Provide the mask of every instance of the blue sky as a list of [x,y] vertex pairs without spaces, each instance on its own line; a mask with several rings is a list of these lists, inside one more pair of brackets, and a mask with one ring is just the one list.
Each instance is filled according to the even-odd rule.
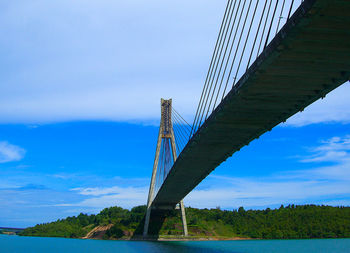
[[[34,1],[1,1],[0,6],[0,172],[0,226],[24,227],[84,212],[97,213],[101,208],[117,205],[128,208],[145,203],[153,163],[160,112],[160,98],[173,98],[174,107],[189,121],[193,118],[210,60],[226,1],[179,1],[172,3],[161,1],[51,1],[38,0]],[[191,193],[185,199],[185,204],[196,207],[253,208],[277,207],[281,204],[293,203],[298,204],[311,203],[337,205],[350,205],[350,110],[350,85],[347,83],[315,103],[237,153],[220,166]]]

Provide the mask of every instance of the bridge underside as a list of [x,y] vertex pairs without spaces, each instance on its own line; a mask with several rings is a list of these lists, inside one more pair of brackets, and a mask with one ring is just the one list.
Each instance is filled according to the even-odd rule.
[[241,148],[312,103],[348,80],[350,76],[350,0],[305,0],[291,18],[235,86],[192,138],[178,158],[155,198],[153,202],[153,207],[174,206],[181,200],[211,172],[220,164]]

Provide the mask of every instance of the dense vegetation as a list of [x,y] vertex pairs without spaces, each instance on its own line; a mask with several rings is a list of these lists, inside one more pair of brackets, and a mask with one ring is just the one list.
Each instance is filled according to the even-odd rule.
[[83,237],[96,226],[104,226],[110,224],[115,224],[107,233],[106,240],[110,237],[119,238],[124,235],[123,232],[127,235],[127,231],[134,231],[142,219],[146,210],[146,206],[133,207],[130,211],[119,207],[112,207],[103,209],[98,215],[89,215],[81,213],[77,216],[70,217],[49,223],[39,224],[33,227],[26,228],[20,235],[27,236],[63,237],[70,238],[79,238]]
[[254,238],[274,239],[291,238],[325,238],[350,237],[350,207],[340,207],[305,205],[299,206],[289,205],[286,207],[281,206],[279,209],[272,210],[268,208],[265,210],[251,210],[245,211],[242,206],[238,210],[228,211],[222,211],[218,209],[207,210],[189,209],[188,214],[189,224],[194,225],[197,223],[199,227],[203,220],[210,224],[211,223],[217,226],[220,224],[228,227],[228,231],[232,231],[236,235]]
[[85,236],[89,230],[94,226],[92,225],[95,220],[95,215],[79,214],[76,218],[75,216],[49,223],[39,224],[33,227],[27,228],[18,235],[31,236],[59,237],[75,238],[79,238]]
[[[186,212],[189,232],[190,236],[205,237],[242,237],[271,239],[292,238],[333,238],[350,237],[350,207],[339,207],[308,205],[294,206],[296,205],[289,205],[285,207],[281,206],[279,209],[253,210],[246,211],[242,207],[237,210],[232,211],[216,209],[204,209],[186,208]],[[98,215],[91,215],[81,214],[76,217],[70,217],[50,223],[42,224],[24,230],[21,235],[66,237],[77,238],[84,236],[95,227],[115,224],[104,233],[103,239],[126,238],[132,236],[134,232],[139,233],[143,223],[143,219],[145,212],[145,206],[139,206],[129,210],[118,207],[114,207],[103,209]],[[178,212],[174,212],[165,219],[159,234],[164,235],[180,235],[182,232],[181,220]]]

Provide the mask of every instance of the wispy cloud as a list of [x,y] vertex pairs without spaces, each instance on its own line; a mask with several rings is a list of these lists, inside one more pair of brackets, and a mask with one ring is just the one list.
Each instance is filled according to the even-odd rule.
[[[328,140],[321,141],[319,146],[308,148],[311,155],[300,160],[301,163],[314,163],[318,162],[314,168],[306,170],[300,170],[286,171],[281,173],[277,172],[273,174],[262,177],[236,177],[219,175],[215,173],[209,176],[185,198],[185,204],[190,206],[204,208],[220,206],[224,208],[236,208],[240,206],[244,206],[248,208],[256,208],[274,206],[291,203],[300,204],[308,203],[325,204],[330,203],[334,205],[348,205],[350,197],[350,160],[348,159],[350,148],[350,136],[343,137],[334,137]],[[148,186],[144,184],[143,188],[134,186],[126,187],[115,186],[111,187],[98,187],[76,188],[71,190],[87,198],[77,203],[62,204],[68,206],[77,206],[93,208],[110,206],[111,205],[121,205],[128,208],[140,204],[144,204],[147,196]],[[332,162],[332,165],[324,165],[324,162]]]
[[24,156],[26,151],[22,148],[18,146],[11,144],[5,141],[1,141],[0,144],[0,163],[4,163],[8,162],[17,161],[21,160]]
[[[334,137],[327,140],[321,141],[319,146],[310,148],[311,155],[304,158],[299,161],[306,163],[314,163],[320,164],[311,170],[305,170],[294,173],[294,177],[308,176],[318,180],[348,180],[350,186],[350,136],[348,135],[343,137]],[[324,165],[325,162],[328,165]]]
[[347,82],[330,93],[323,99],[318,100],[309,106],[303,111],[289,118],[284,126],[290,126],[299,127],[311,124],[324,123],[350,123],[350,110],[348,109],[350,106],[350,87],[349,82]]
[[[155,0],[151,1],[49,1],[39,0],[34,4],[30,1],[22,1],[21,6],[10,0],[0,11],[0,43],[4,52],[2,62],[5,67],[0,70],[2,81],[0,85],[0,122],[31,123],[42,123],[78,120],[106,120],[150,123],[159,118],[159,99],[173,97],[176,109],[188,119],[193,118],[202,88],[225,5],[225,1],[201,1],[200,5],[195,1],[179,0],[175,6],[172,2]],[[334,91],[323,100],[315,103],[301,113],[288,120],[286,125],[299,126],[323,122],[350,122],[349,100],[350,86],[346,85]],[[130,12],[137,18],[130,20]],[[21,21],[16,17],[24,17]]]
[[[305,171],[293,171],[284,173],[283,176],[276,174],[264,177],[243,178],[215,175],[211,175],[195,189],[185,198],[185,205],[202,208],[213,208],[217,206],[224,208],[236,208],[240,206],[244,206],[248,208],[256,208],[272,206],[291,203],[301,204],[306,203],[327,203],[331,200],[333,205],[346,205],[350,197],[350,174],[348,171],[348,177],[338,176],[336,170],[329,171],[330,177],[326,179],[321,169],[317,169]],[[55,206],[68,207],[78,207],[98,210],[105,207],[118,205],[127,208],[146,203],[148,191],[148,184],[141,187],[134,186],[126,187],[101,187],[73,188],[72,191],[82,196],[84,199],[78,202],[60,203]]]
[[[350,197],[350,160],[348,159],[350,150],[350,136],[342,136],[320,141],[319,145],[307,148],[308,155],[296,158],[302,165],[309,164],[309,169],[275,172],[269,175],[246,177],[223,176],[219,174],[219,170],[209,176],[185,198],[185,205],[202,208],[214,208],[218,206],[227,209],[243,206],[247,208],[259,208],[272,207],[290,203],[299,204],[312,203],[316,204],[349,205]],[[14,178],[9,182],[1,182],[0,201],[4,207],[1,213],[3,217],[22,217],[23,213],[18,210],[19,205],[25,210],[30,210],[38,214],[35,218],[35,222],[43,222],[43,213],[48,214],[44,221],[50,221],[70,215],[75,215],[80,212],[96,213],[105,207],[114,206],[120,206],[126,208],[131,208],[137,205],[146,204],[149,182],[149,178],[106,178],[96,175],[71,174],[58,173],[51,175],[44,175],[45,180],[42,179],[43,175],[32,176],[25,178]],[[56,189],[53,185],[60,186],[63,180],[71,182],[70,187]],[[28,221],[33,218],[27,215]],[[332,155],[337,151],[339,155]]]
[[[236,177],[219,175],[215,173],[210,175],[196,188],[185,198],[185,205],[190,206],[204,208],[220,206],[223,208],[236,208],[240,206],[244,206],[248,208],[257,208],[292,203],[300,204],[307,203],[331,203],[334,205],[347,205],[350,198],[350,160],[348,159],[350,148],[350,136],[343,137],[334,137],[320,142],[320,145],[308,149],[310,155],[299,160],[302,163],[314,163],[318,165],[311,169],[305,170],[297,170],[281,172],[277,172],[263,177]],[[108,206],[118,205],[123,207],[130,208],[136,205],[145,204],[148,192],[148,179],[127,179],[117,178],[118,181],[114,181],[115,185],[108,187],[86,187],[72,188],[71,190],[84,198],[79,202],[61,203],[56,206],[88,208],[101,209]],[[129,186],[115,184],[126,180],[130,182]],[[332,162],[332,165],[324,165],[324,162]]]
[[[336,181],[315,180],[307,176],[302,179],[287,179],[281,180],[281,178],[273,176],[262,178],[249,178],[245,179],[230,177],[218,177],[212,176],[208,180],[212,185],[204,189],[196,189],[189,194],[185,200],[187,205],[205,208],[220,206],[226,208],[235,208],[241,206],[249,207],[251,208],[273,206],[288,203],[320,203],[339,196],[346,196],[345,199],[350,198],[350,180]],[[342,204],[342,201],[337,201],[338,205]]]
[[[334,137],[327,140],[321,141],[319,146],[308,148],[311,155],[299,160],[303,163],[318,163],[314,168],[306,170],[296,170],[279,173],[275,173],[269,176],[261,177],[246,178],[228,177],[215,175],[211,175],[185,199],[187,203],[195,206],[206,207],[219,205],[223,207],[236,207],[241,205],[249,207],[253,207],[277,205],[283,203],[331,203],[334,205],[348,205],[350,197],[350,135],[343,137]],[[331,165],[324,165],[325,162],[331,162]]]
[[314,154],[309,157],[302,160],[300,161],[305,162],[332,162],[343,163],[349,161],[350,161],[350,136],[345,136],[344,138],[336,137],[334,137],[328,140],[324,141],[322,141],[320,146],[312,148],[311,150]]
[[[38,123],[57,122],[76,120],[103,120],[148,122],[159,118],[159,103],[161,97],[174,99],[179,111],[186,115],[193,113],[197,100],[192,98],[199,97],[224,7],[226,1],[201,1],[200,6],[196,2],[181,0],[175,5],[169,2],[156,0],[152,1],[51,1],[39,0],[35,4],[23,1],[20,7],[12,2],[7,3],[0,11],[0,42],[2,49],[7,52],[1,60],[11,71],[4,67],[1,71],[2,81],[0,87],[0,122]],[[130,19],[130,13],[137,18]],[[18,16],[24,17],[19,23]]]
[[82,195],[93,196],[98,196],[111,194],[120,193],[123,189],[117,186],[113,186],[115,187],[102,188],[98,187],[92,188],[74,188],[70,190],[75,191]]
[[81,195],[88,196],[92,196],[94,197],[89,197],[79,202],[75,203],[62,203],[57,206],[73,206],[95,208],[99,208],[101,209],[110,206],[121,206],[125,208],[131,208],[137,205],[141,205],[146,204],[147,195],[148,191],[148,187],[121,187],[116,186],[112,187],[108,187],[102,188],[103,187],[87,188],[76,188],[70,189]]

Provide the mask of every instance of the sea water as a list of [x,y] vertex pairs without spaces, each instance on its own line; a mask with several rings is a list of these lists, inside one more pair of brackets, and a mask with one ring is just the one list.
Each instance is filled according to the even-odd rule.
[[216,252],[225,253],[258,253],[267,252],[271,253],[278,252],[291,252],[304,253],[309,252],[326,253],[340,253],[345,252],[350,253],[350,239],[320,239],[298,240],[250,240],[228,241],[192,241],[170,242],[127,241],[88,240],[76,239],[54,238],[32,237],[11,236],[7,235],[0,235],[0,253],[94,253],[116,253],[120,252],[127,253],[141,252],[150,253],[161,253],[168,252],[172,253],[185,252],[195,252],[212,253]]

